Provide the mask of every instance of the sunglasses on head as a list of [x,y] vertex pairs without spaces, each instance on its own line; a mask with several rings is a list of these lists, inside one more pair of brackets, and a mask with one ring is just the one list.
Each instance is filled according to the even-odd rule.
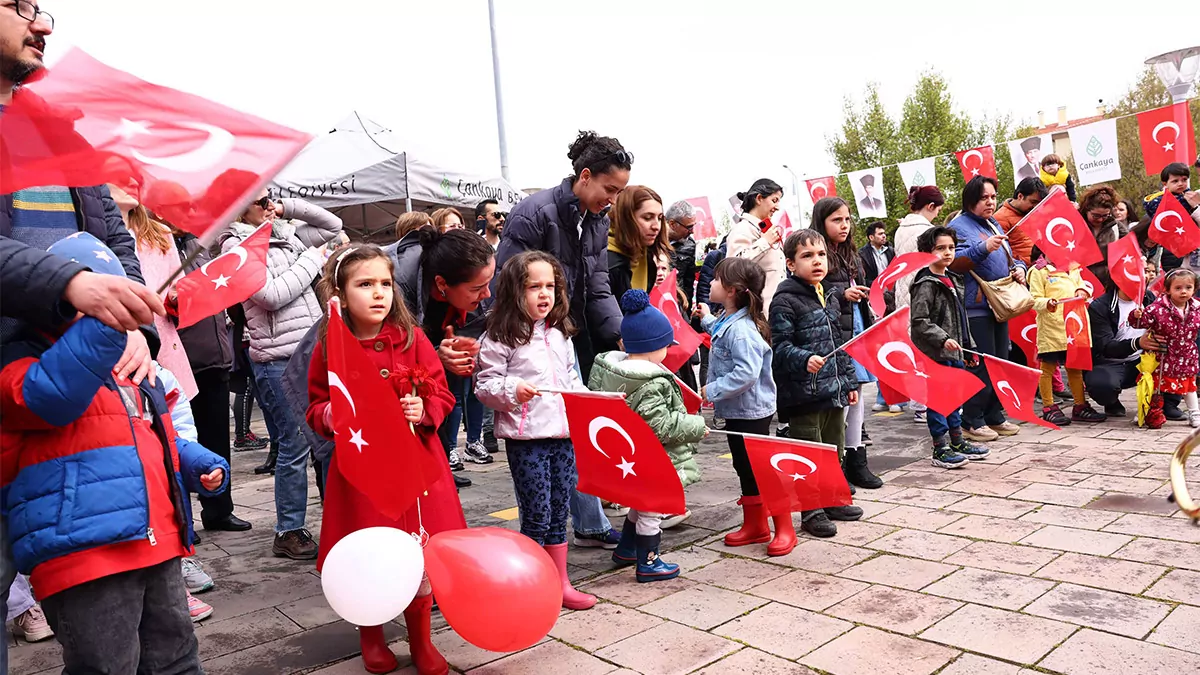
[[614,153],[612,156],[618,164],[627,165],[632,165],[634,161],[634,154],[625,150],[621,150]]

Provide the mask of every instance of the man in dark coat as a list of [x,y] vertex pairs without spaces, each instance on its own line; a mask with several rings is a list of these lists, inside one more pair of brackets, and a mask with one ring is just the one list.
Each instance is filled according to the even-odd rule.
[[699,266],[696,261],[696,242],[692,235],[697,220],[695,207],[685,200],[680,200],[670,206],[664,214],[673,251],[671,257],[672,266],[677,270],[677,286],[690,301],[694,299],[693,295]]
[[886,226],[881,221],[873,221],[866,226],[868,243],[859,250],[859,255],[862,262],[865,274],[865,285],[870,286],[886,267],[895,257],[895,250],[888,244]]

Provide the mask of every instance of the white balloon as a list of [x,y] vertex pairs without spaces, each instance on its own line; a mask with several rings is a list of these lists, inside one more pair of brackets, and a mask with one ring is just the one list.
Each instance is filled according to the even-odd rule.
[[411,534],[392,527],[373,527],[356,531],[339,540],[325,558],[321,574],[323,592],[331,608],[343,619],[357,626],[377,626],[392,620],[403,612],[416,596],[424,571],[422,550]]

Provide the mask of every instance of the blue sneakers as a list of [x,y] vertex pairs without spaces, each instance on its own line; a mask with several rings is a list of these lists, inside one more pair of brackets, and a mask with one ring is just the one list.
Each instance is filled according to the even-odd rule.
[[980,445],[976,445],[963,438],[956,442],[951,442],[950,447],[952,451],[961,455],[965,456],[968,460],[975,461],[983,459],[990,455],[990,450],[984,446]]
[[933,448],[932,458],[931,462],[933,466],[949,469],[960,468],[968,462],[967,457],[958,453],[948,444],[943,442]]
[[620,536],[615,529],[610,528],[607,532],[598,534],[586,534],[575,531],[573,542],[575,546],[587,548],[602,548],[608,550],[616,549],[620,540]]

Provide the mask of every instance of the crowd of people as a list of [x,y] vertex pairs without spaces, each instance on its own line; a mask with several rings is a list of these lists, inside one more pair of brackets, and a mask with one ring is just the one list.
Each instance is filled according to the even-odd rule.
[[[980,285],[1005,279],[1029,287],[1037,314],[1037,362],[1044,419],[1060,426],[1128,415],[1118,396],[1136,383],[1143,354],[1157,354],[1149,427],[1180,419],[1200,428],[1196,386],[1200,302],[1194,299],[1200,251],[1179,259],[1156,242],[1151,219],[1164,200],[1175,200],[1200,223],[1200,193],[1189,190],[1190,167],[1174,163],[1161,170],[1162,190],[1135,204],[1104,184],[1083,190],[1077,208],[1103,251],[1130,231],[1138,237],[1148,275],[1165,274],[1161,292],[1131,299],[1108,279],[1106,260],[1090,268],[1104,288],[1088,290],[1077,265],[1059,270],[1016,225],[1056,185],[1076,189],[1060,158],[1051,155],[1001,203],[996,179],[978,175],[964,186],[961,211],[941,216],[946,199],[935,185],[912,188],[908,215],[897,224],[856,221],[847,202],[834,196],[816,201],[809,226],[786,235],[774,220],[785,191],[767,178],[739,194],[741,211],[727,236],[700,248],[692,235],[698,213],[686,200],[667,204],[651,186],[629,185],[635,157],[615,139],[583,131],[569,147],[570,175],[505,212],[493,199],[475,205],[473,226],[456,208],[400,215],[390,246],[350,243],[338,216],[302,199],[272,200],[264,189],[208,248],[115,186],[30,188],[0,197],[0,264],[2,291],[0,398],[4,419],[0,597],[15,631],[29,641],[59,637],[66,672],[201,672],[193,625],[215,611],[196,596],[216,584],[196,558],[190,492],[198,496],[203,531],[246,531],[253,525],[237,516],[231,493],[230,451],[270,449],[257,474],[273,474],[276,509],[272,555],[321,564],[338,539],[362,527],[390,526],[423,537],[467,526],[457,492],[470,487],[463,463],[489,464],[504,450],[519,506],[521,532],[542,546],[558,571],[566,609],[587,610],[597,599],[574,589],[567,573],[568,544],[611,550],[614,565],[633,567],[636,583],[672,579],[680,569],[660,556],[661,531],[684,522],[691,513],[650,513],[580,493],[562,390],[619,391],[660,440],[685,487],[701,479],[696,446],[709,432],[705,416],[688,412],[677,379],[699,392],[727,439],[739,482],[743,525],[725,536],[726,546],[765,545],[768,556],[787,555],[797,544],[793,518],[765,509],[741,434],[777,435],[835,445],[850,491],[883,486],[869,468],[865,386],[876,377],[840,348],[890,313],[909,306],[912,341],[927,357],[974,373],[987,385],[951,415],[877,395],[873,411],[908,412],[931,433],[931,463],[950,470],[988,456],[987,442],[1016,434],[978,356],[1025,361]],[[382,514],[339,469],[327,351],[332,306],[393,393],[434,480],[414,507],[397,518]],[[270,227],[266,283],[245,302],[179,329],[177,291],[169,279],[182,264],[188,272],[235,248],[264,224]],[[21,0],[0,6],[0,115],[35,71],[53,23],[34,4]],[[676,337],[671,323],[648,296],[674,269],[679,307],[712,341],[673,374],[661,365]],[[422,675],[448,672],[429,636],[434,599],[427,580],[404,613],[414,665]],[[1089,371],[1067,365],[1062,303],[1088,299],[1094,363]],[[867,301],[871,285],[897,254],[933,253],[934,263],[899,282],[879,316]],[[805,510],[799,525],[814,537],[836,537],[836,521],[858,520],[863,510],[848,505]],[[378,674],[398,668],[381,626],[360,626],[364,666]],[[324,503],[321,542],[307,529],[310,465]],[[267,438],[249,430],[253,403],[261,406]],[[618,531],[605,508],[625,517]]]

